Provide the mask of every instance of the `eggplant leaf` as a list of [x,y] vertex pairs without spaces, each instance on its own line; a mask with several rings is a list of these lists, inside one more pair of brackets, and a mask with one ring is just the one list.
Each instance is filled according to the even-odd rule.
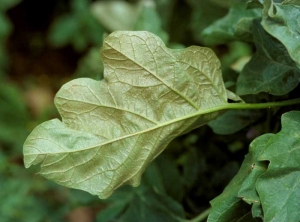
[[257,192],[261,200],[261,204],[264,212],[264,217],[265,221],[300,221],[300,204],[299,200],[300,194],[300,168],[299,164],[300,156],[300,111],[292,111],[282,115],[282,127],[281,131],[272,137],[263,151],[258,158],[259,161],[269,161],[270,163],[267,171],[259,177],[256,186]]
[[212,24],[204,29],[202,33],[202,37],[204,41],[207,45],[213,45],[222,44],[231,41],[238,39],[235,35],[237,25],[245,19],[250,19],[252,20],[260,16],[262,10],[258,8],[248,9],[245,1],[236,1],[233,5],[226,16],[216,21]]
[[298,68],[300,69],[300,1],[286,0],[281,3],[277,3],[274,1],[268,0],[264,0],[264,7],[262,21],[262,25],[267,32],[271,35],[278,39],[286,48],[292,60],[294,60]]
[[[292,111],[282,115],[282,130],[276,134],[263,134],[251,142],[249,151],[244,160],[238,173],[223,191],[223,193],[211,201],[212,210],[207,221],[255,221],[255,218],[261,218],[265,221],[300,221],[299,205],[300,187],[299,185],[300,171],[299,163],[300,149],[299,131],[300,111]],[[252,220],[240,220],[247,212],[247,206],[245,206],[245,202],[252,205]]]
[[261,173],[260,167],[255,166],[263,163],[258,163],[257,158],[264,146],[272,135],[270,134],[266,134],[255,139],[250,145],[249,153],[246,155],[244,160],[237,175],[234,177],[221,194],[211,201],[212,210],[208,218],[208,222],[216,222],[239,221],[255,221],[254,219],[250,220],[243,220],[246,214],[251,214],[251,208],[245,204],[245,202],[253,204],[252,210],[261,207],[259,200],[257,201],[255,194],[256,191],[253,184],[256,182],[257,178]]
[[55,102],[63,121],[56,119],[45,122],[34,129],[25,142],[24,147],[25,167],[40,164],[40,174],[47,178],[65,186],[87,191],[102,198],[108,197],[115,189],[124,184],[139,185],[142,173],[150,162],[163,151],[172,139],[195,128],[205,124],[210,120],[218,116],[221,112],[211,112],[211,108],[221,105],[227,104],[227,93],[222,79],[219,61],[211,49],[193,46],[186,49],[174,50],[168,49],[158,37],[148,32],[137,32],[119,31],[111,34],[105,39],[101,54],[104,67],[104,79],[100,81],[84,78],[74,80],[64,85],[56,95]]
[[287,50],[281,42],[269,35],[261,25],[259,20],[254,20],[252,26],[252,31],[256,47],[256,51],[250,61],[246,64],[238,78],[237,85],[237,95],[256,94],[262,92],[266,92],[273,95],[284,95],[296,88],[299,83],[300,72],[295,63],[290,57]]

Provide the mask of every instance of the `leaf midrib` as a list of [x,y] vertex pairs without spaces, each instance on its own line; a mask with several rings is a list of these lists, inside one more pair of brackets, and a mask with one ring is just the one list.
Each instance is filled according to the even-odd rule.
[[[219,105],[211,108],[207,108],[193,113],[177,118],[171,120],[154,126],[131,134],[128,134],[124,136],[107,141],[101,144],[94,145],[86,148],[74,150],[70,150],[62,152],[56,152],[52,154],[55,154],[72,153],[89,150],[92,149],[99,148],[102,146],[121,140],[152,131],[160,128],[166,126],[185,120],[213,112],[219,111],[230,108],[230,104],[222,104],[224,105]],[[48,153],[26,153],[28,154],[24,154],[24,156],[31,155],[37,155],[50,154]],[[75,131],[77,130],[72,130]]]

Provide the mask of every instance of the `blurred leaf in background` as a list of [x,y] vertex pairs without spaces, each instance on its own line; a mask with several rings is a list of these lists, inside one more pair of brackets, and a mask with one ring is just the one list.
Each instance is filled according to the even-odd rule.
[[107,30],[111,32],[119,30],[132,30],[136,22],[141,10],[139,3],[130,3],[125,1],[115,0],[109,1],[97,1],[92,4],[91,9],[93,14],[97,19]]
[[[202,33],[205,28],[206,28],[214,22],[226,15],[228,11],[228,5],[227,7],[222,4],[221,5],[214,1],[208,0],[188,0],[188,2],[192,8],[192,16],[190,24],[191,28],[193,31],[194,36],[197,41],[202,42],[204,41]],[[222,1],[227,3],[229,2],[227,1]]]
[[147,1],[141,1],[141,11],[137,19],[134,27],[133,30],[138,31],[148,31],[157,35],[158,36],[166,43],[168,42],[168,35],[162,28],[162,24],[161,19],[157,11],[156,10],[156,6],[154,1],[149,0]]
[[70,44],[78,51],[82,51],[91,45],[101,45],[104,32],[103,27],[99,24],[93,15],[90,9],[90,0],[71,0],[70,7],[70,12],[56,19],[52,25],[49,34],[49,40],[52,45],[56,47],[61,47]]
[[159,14],[156,9],[156,2],[153,0],[142,0],[138,2],[134,3],[130,3],[125,1],[114,0],[112,1],[98,1],[93,3],[92,7],[92,11],[94,15],[103,26],[107,28],[111,32],[119,30],[136,31],[148,31],[153,33],[157,35],[167,44],[168,37],[167,33],[162,29],[162,22]]
[[294,89],[299,84],[300,72],[295,63],[289,55],[287,50],[282,43],[267,33],[261,25],[259,20],[255,20],[252,25],[252,32],[253,32],[256,49],[255,53],[249,62],[245,66],[238,78],[237,85],[237,92],[239,95],[252,94],[256,94],[260,92],[267,92],[273,95],[283,95],[288,93]]
[[[247,221],[256,221],[251,215],[251,206],[246,204],[241,197],[238,197],[238,193],[242,186],[245,186],[249,184],[244,183],[250,175],[253,180],[253,184],[257,178],[263,171],[257,171],[251,172],[253,165],[258,163],[257,159],[259,154],[264,147],[267,143],[271,135],[272,134],[266,134],[254,140],[250,145],[249,154],[246,155],[244,160],[239,171],[232,181],[227,185],[222,194],[217,197],[211,201],[212,208],[212,212],[209,216],[208,221],[237,221],[243,218],[243,220],[246,215],[250,214],[252,220],[244,220]],[[219,220],[220,215],[222,215],[222,219]],[[261,166],[265,166],[262,163]],[[255,173],[255,176],[252,175]]]
[[13,28],[13,26],[10,21],[6,14],[7,10],[13,7],[21,2],[21,0],[1,0],[0,3],[0,77],[4,76],[4,74],[7,68],[7,65],[8,61],[6,49],[7,39],[11,33]]
[[253,19],[261,16],[261,8],[247,9],[246,1],[233,1],[233,5],[229,10],[228,14],[221,19],[218,20],[203,30],[202,35],[203,40],[206,45],[214,45],[226,43],[229,41],[236,40],[235,31],[236,28],[240,22],[247,18]]
[[270,0],[264,0],[264,7],[262,19],[262,25],[267,32],[271,35],[278,39],[286,48],[290,56],[295,62],[298,68],[300,69],[300,1],[294,1],[292,0],[288,1],[284,1],[280,3],[277,3]]
[[22,149],[22,142],[26,137],[28,135],[27,124],[29,120],[29,115],[24,99],[20,90],[17,85],[15,85],[7,81],[3,80],[0,83],[0,105],[1,103],[0,110],[0,139],[1,143],[11,147],[10,153],[20,153]]
[[103,72],[104,70],[103,63],[102,63],[100,55],[99,50],[97,47],[93,47],[79,60],[77,69],[76,70],[73,77],[76,78],[84,77],[88,77],[96,80],[100,80],[103,79]]
[[213,129],[214,133],[224,135],[232,134],[237,132],[242,129],[258,120],[262,116],[262,112],[259,110],[230,110],[215,120],[211,121],[208,125]]
[[[151,0],[145,0],[134,3],[130,3],[125,1],[115,0],[111,1],[97,1],[92,3],[91,10],[93,14],[99,23],[101,25],[106,28],[108,32],[122,30],[149,31],[157,35],[166,43],[168,43],[168,34],[162,27],[163,23],[159,13],[156,9],[162,7],[169,12],[172,10],[165,9],[175,2],[169,0],[156,2]],[[80,60],[77,69],[73,78],[84,77],[89,77],[100,81],[103,77],[103,66],[99,52],[100,48],[94,47]],[[181,44],[173,44],[172,48],[182,48]]]

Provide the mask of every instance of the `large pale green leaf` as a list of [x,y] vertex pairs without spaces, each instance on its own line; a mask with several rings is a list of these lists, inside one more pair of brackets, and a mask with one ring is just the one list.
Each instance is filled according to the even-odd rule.
[[277,3],[271,0],[265,0],[264,3],[263,18],[261,23],[265,30],[270,34],[279,40],[287,49],[290,56],[296,63],[300,70],[300,1],[294,0],[286,0],[281,3]]
[[266,32],[260,24],[261,21],[255,20],[252,25],[252,31],[257,51],[251,59],[250,62],[246,64],[239,77],[237,83],[237,94],[241,95],[248,94],[256,94],[260,92],[267,92],[273,95],[283,95],[291,91],[299,84],[300,70],[296,66],[294,61],[290,57],[285,47],[281,43]]
[[264,217],[265,221],[300,221],[300,164],[299,166],[300,158],[300,111],[293,111],[282,115],[282,130],[277,134],[272,137],[263,151],[258,158],[261,162],[267,160],[270,162],[267,172],[258,178],[256,188],[259,195],[264,213]]
[[109,196],[114,190],[123,184],[139,185],[141,176],[146,167],[156,156],[160,154],[172,139],[206,123],[220,113],[210,113],[210,108],[227,103],[227,94],[223,82],[220,69],[220,62],[210,49],[195,46],[179,50],[171,50],[165,47],[164,43],[156,36],[147,32],[124,32],[120,31],[110,35],[105,39],[101,54],[105,69],[103,80],[99,81],[85,78],[74,80],[64,85],[56,95],[55,103],[62,117],[62,121],[56,119],[43,123],[32,132],[25,142],[24,147],[25,167],[41,163],[41,169],[40,174],[63,185],[87,191],[102,198]]

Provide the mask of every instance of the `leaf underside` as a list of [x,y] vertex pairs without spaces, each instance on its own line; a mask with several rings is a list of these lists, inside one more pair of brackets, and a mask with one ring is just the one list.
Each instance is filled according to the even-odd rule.
[[101,53],[104,69],[104,79],[100,81],[84,78],[74,80],[66,84],[60,89],[55,98],[55,103],[63,121],[56,119],[45,122],[34,129],[25,142],[24,147],[25,167],[40,164],[40,174],[47,178],[65,186],[87,191],[102,198],[108,197],[115,189],[124,184],[139,185],[141,176],[146,167],[155,157],[161,153],[172,139],[206,123],[220,113],[210,113],[203,115],[192,115],[197,112],[227,103],[227,94],[223,82],[220,69],[220,63],[211,49],[193,46],[185,49],[175,50],[168,49],[159,38],[149,32],[137,32],[119,31],[111,34],[105,39]]

